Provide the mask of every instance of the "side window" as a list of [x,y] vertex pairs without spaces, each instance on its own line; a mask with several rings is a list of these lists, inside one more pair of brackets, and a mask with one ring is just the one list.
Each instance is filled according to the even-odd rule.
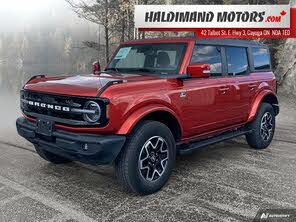
[[254,69],[257,70],[266,70],[271,69],[269,54],[267,49],[265,48],[253,47],[255,48],[252,48],[253,59],[254,65]]
[[211,69],[210,72],[212,77],[213,76],[222,76],[222,63],[221,52],[220,48],[216,46],[212,46],[196,45],[193,52],[191,60],[191,63],[206,63],[210,65]]
[[248,68],[248,63],[247,50],[246,48],[232,47],[225,47],[226,58],[227,58],[228,75],[242,75],[247,74]]

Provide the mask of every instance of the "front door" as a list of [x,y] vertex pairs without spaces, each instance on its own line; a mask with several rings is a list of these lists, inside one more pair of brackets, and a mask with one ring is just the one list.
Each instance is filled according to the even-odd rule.
[[191,63],[205,63],[210,64],[211,69],[210,71],[211,75],[210,78],[198,79],[191,78],[183,82],[183,89],[186,94],[187,105],[184,111],[184,121],[188,122],[189,137],[196,135],[213,131],[224,127],[226,118],[229,116],[226,112],[227,108],[224,102],[228,100],[227,85],[225,79],[223,76],[224,69],[222,63],[221,48],[216,46],[206,45],[196,45],[191,59]]
[[228,115],[225,111],[225,100],[228,96],[223,91],[226,87],[225,81],[221,78],[213,78],[211,79],[193,79],[184,81],[184,90],[186,91],[187,103],[188,105],[186,110],[184,110],[186,121],[188,123],[190,123],[190,130],[188,130],[192,133],[191,137],[192,136],[213,131],[224,127],[225,119]]

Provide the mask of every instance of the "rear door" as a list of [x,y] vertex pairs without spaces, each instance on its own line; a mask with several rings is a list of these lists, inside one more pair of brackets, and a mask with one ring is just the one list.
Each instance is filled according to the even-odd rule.
[[238,124],[244,122],[247,118],[251,103],[251,100],[256,92],[257,84],[253,82],[253,80],[250,74],[250,67],[248,57],[248,47],[235,47],[225,46],[224,51],[226,60],[227,72],[225,79],[227,86],[227,91],[224,93],[228,96],[225,101],[225,110],[227,114],[228,124],[231,125]]

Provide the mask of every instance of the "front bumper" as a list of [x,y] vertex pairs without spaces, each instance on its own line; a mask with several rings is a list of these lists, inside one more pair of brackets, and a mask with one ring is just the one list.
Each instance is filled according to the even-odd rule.
[[16,124],[17,130],[19,135],[23,137],[32,143],[38,145],[43,149],[47,151],[58,155],[63,156],[72,160],[94,165],[109,164],[113,162],[116,158],[124,145],[126,138],[125,136],[117,135],[104,135],[90,134],[74,133],[61,130],[53,130],[51,136],[44,136],[35,132],[37,127],[35,123],[30,122],[23,117],[17,118]]

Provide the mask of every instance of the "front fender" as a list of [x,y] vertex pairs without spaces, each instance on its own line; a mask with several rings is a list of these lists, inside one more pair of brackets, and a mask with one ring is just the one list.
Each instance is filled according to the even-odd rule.
[[261,103],[266,96],[271,95],[275,97],[276,97],[276,95],[273,91],[269,90],[264,90],[260,92],[255,98],[252,103],[251,108],[249,112],[249,113],[248,117],[247,122],[251,122],[254,118],[256,116],[257,110],[258,110]]
[[153,112],[160,111],[164,111],[169,113],[173,115],[177,120],[181,128],[181,132],[183,132],[182,126],[179,118],[173,110],[163,105],[159,104],[151,104],[146,106],[145,106],[138,109],[129,115],[129,116],[125,121],[120,128],[116,133],[117,134],[126,135],[124,134],[129,134],[139,121],[143,118],[149,114]]

